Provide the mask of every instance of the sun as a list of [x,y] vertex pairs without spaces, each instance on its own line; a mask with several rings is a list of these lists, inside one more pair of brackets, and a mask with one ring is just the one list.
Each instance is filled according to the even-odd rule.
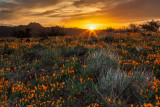
[[92,26],[89,27],[90,30],[94,30],[96,28]]

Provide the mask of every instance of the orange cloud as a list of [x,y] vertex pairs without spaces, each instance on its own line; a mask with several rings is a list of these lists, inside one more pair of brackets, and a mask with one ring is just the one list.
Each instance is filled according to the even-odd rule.
[[152,19],[158,19],[160,16],[159,9],[160,11],[160,4],[159,0],[4,0],[0,0],[0,24],[7,25],[27,24],[30,22],[36,22],[41,23],[41,24],[46,26],[61,25],[72,27],[83,27],[88,24],[95,24],[100,27],[98,28],[103,28],[108,26],[112,26],[116,27],[121,25],[122,26],[128,23],[130,23]]

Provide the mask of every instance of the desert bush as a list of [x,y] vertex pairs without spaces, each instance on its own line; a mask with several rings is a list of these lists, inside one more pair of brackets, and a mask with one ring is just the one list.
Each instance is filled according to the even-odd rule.
[[51,36],[65,36],[66,34],[65,29],[63,27],[57,26],[55,26],[51,28],[51,30],[48,35]]
[[26,38],[31,37],[31,29],[27,28],[24,30],[26,31],[22,30],[15,30],[12,35],[15,37],[20,38]]
[[113,55],[111,55],[108,51],[102,50],[97,50],[96,52],[92,52],[91,55],[89,55],[86,61],[87,66],[86,69],[85,75],[90,75],[98,77],[101,72],[105,69],[109,67],[110,68],[116,69],[118,67],[117,58],[113,57]]
[[116,30],[114,28],[110,27],[109,27],[104,31],[110,32],[114,32]]
[[108,51],[102,50],[100,50],[93,53],[87,58],[86,63],[87,66],[86,66],[84,74],[86,76],[90,76],[95,77],[94,86],[96,90],[98,95],[99,95],[105,100],[106,98],[110,98],[112,101],[116,102],[121,101],[125,101],[126,104],[132,104],[130,103],[141,104],[146,103],[146,101],[150,101],[150,99],[154,96],[155,92],[156,91],[151,88],[153,86],[154,78],[154,76],[150,73],[139,71],[134,71],[131,73],[127,72],[123,72],[122,70],[118,68],[118,58],[113,57]]
[[38,36],[43,37],[47,37],[48,35],[48,31],[44,29],[43,29],[39,31]]
[[[155,91],[150,87],[153,86],[154,77],[150,73],[146,73],[137,71],[133,72],[131,76],[129,73],[123,72],[119,70],[114,70],[110,68],[108,68],[104,70],[101,73],[97,83],[95,87],[98,87],[97,90],[102,96],[104,98],[108,98],[108,97],[113,100],[117,101],[121,100],[125,100],[127,104],[133,103],[140,104],[146,103],[147,100],[148,102],[155,93]],[[148,86],[148,84],[151,84],[151,86]]]
[[41,50],[39,53],[40,57],[41,55],[42,57],[41,63],[45,63],[42,65],[49,64],[53,64],[54,58],[56,52],[52,51],[54,50],[44,49],[46,50]]
[[159,29],[160,25],[159,21],[151,20],[153,21],[148,21],[146,24],[140,25],[142,28],[143,29],[146,31],[150,31],[157,32]]
[[65,57],[67,57],[74,56],[74,55],[76,51],[75,47],[60,47],[61,55]]
[[134,24],[130,24],[129,27],[131,32],[136,32],[140,31],[139,27],[138,26]]
[[125,73],[118,70],[114,71],[112,70],[114,69],[108,68],[104,70],[103,70],[100,75],[101,75],[98,79],[98,81],[96,85],[96,87],[99,87],[99,91],[105,96],[103,96],[104,98],[109,97],[112,99],[116,99],[116,100],[121,98],[123,96],[121,95],[126,88],[127,88],[131,81],[128,74],[125,74]]

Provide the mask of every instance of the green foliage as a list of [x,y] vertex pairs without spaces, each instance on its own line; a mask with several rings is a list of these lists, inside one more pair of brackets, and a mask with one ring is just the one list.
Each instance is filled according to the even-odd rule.
[[76,51],[75,47],[60,47],[61,55],[66,57],[73,56],[74,56],[74,55]]
[[95,52],[90,54],[92,55],[88,56],[87,60],[86,61],[86,66],[87,64],[86,71],[88,75],[89,75],[93,74],[91,75],[99,76],[99,75],[103,70],[107,68],[111,68],[116,69],[118,67],[117,58],[113,57],[114,56],[108,53],[110,52],[103,50],[98,50]]
[[[104,37],[95,39],[94,37],[90,38],[90,43],[88,37],[50,37],[44,41],[44,38],[30,38],[30,42],[27,42],[26,39],[16,39],[12,42],[4,41],[0,44],[0,84],[0,105],[15,106],[25,106],[29,105],[38,106],[64,106],[69,107],[77,105],[81,107],[89,106],[116,107],[123,106],[127,106],[131,104],[138,105],[142,105],[145,103],[150,103],[154,105],[158,102],[156,95],[159,97],[159,80],[156,78],[159,73],[159,37],[157,33],[153,33],[154,39],[152,37],[142,37],[140,33],[130,33],[130,36],[125,34],[115,34],[109,37]],[[5,54],[10,51],[12,53]],[[151,71],[153,75],[151,75]]]
[[[100,91],[104,98],[108,97],[112,99],[119,100],[125,100],[127,104],[132,102],[140,104],[146,103],[146,101],[149,101],[151,97],[155,94],[155,91],[150,88],[149,87],[148,84],[152,84],[154,78],[151,74],[142,72],[138,72],[136,71],[131,75],[128,73],[123,72],[118,70],[114,70],[109,68],[109,69],[104,70],[100,77],[98,79],[98,83],[97,81],[96,87],[99,87],[99,91]],[[147,92],[146,90],[149,88],[149,90]]]
[[2,49],[1,47],[0,54],[1,55],[6,55],[4,56],[9,55],[10,55],[14,53],[15,49],[8,47],[8,45],[6,43]]

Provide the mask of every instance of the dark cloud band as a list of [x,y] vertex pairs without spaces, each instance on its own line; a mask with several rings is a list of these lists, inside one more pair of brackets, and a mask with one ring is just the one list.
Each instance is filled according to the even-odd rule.
[[[65,16],[71,19],[75,19],[79,17],[88,18],[86,17],[91,17],[97,15],[102,16],[106,18],[111,18],[116,22],[123,22],[132,21],[145,20],[153,18],[159,18],[160,16],[160,11],[159,13],[160,7],[160,0],[0,0],[0,20],[2,21],[15,20],[19,19],[23,17],[37,17],[42,19],[47,17],[54,18],[61,18],[64,20]],[[90,9],[94,8],[98,8],[98,10],[93,11],[89,11],[85,9],[87,8],[91,8]],[[44,9],[43,11],[44,12],[34,12],[35,9]],[[61,4],[61,3],[65,6],[58,7],[57,4]],[[48,7],[54,7],[54,9],[45,9]],[[69,8],[68,10],[65,8]],[[70,5],[67,4],[70,3]],[[71,8],[74,7],[73,9]]]

